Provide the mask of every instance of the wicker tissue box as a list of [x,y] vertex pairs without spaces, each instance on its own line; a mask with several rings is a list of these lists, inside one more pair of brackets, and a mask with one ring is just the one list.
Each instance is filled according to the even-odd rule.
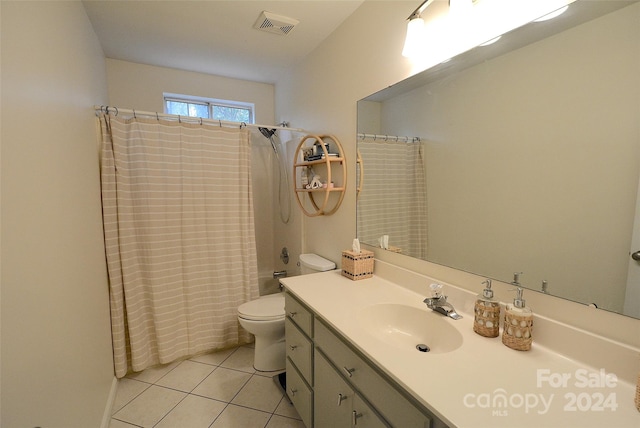
[[342,275],[353,280],[359,280],[372,277],[374,268],[374,254],[372,251],[362,250],[359,254],[352,251],[344,250],[342,254],[341,266],[342,270]]

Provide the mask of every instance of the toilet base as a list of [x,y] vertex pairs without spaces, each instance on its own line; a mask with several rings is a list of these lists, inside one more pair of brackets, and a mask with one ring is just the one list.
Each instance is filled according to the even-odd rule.
[[255,336],[254,365],[255,370],[263,372],[269,372],[285,370],[286,354],[285,338],[283,337],[278,341],[268,340]]

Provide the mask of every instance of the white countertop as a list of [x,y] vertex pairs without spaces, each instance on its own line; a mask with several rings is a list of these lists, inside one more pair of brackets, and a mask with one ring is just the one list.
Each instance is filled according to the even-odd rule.
[[426,297],[379,277],[356,281],[345,278],[337,270],[315,274],[281,279],[287,290],[307,305],[424,405],[448,425],[462,428],[471,427],[602,427],[623,428],[640,427],[640,414],[634,406],[635,385],[613,378],[603,369],[593,368],[555,353],[536,343],[534,318],[534,342],[531,350],[524,352],[512,350],[503,345],[500,338],[485,338],[473,332],[473,315],[463,310],[466,305],[457,306],[455,299],[449,300],[465,318],[458,320],[446,319],[463,335],[463,345],[448,353],[422,353],[414,349],[401,349],[387,344],[367,331],[359,319],[359,311],[368,306],[383,303],[403,304],[429,311],[422,301]]

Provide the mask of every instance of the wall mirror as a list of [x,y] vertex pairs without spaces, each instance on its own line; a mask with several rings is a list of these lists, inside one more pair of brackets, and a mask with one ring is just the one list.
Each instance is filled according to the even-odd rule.
[[480,46],[358,101],[358,149],[364,169],[362,186],[357,197],[357,234],[362,242],[379,247],[388,235],[388,250],[511,283],[515,272],[522,272],[520,282],[524,287],[634,317],[640,318],[640,262],[631,257],[640,247],[640,214],[638,197],[640,168],[640,4],[636,1],[599,1],[577,0],[563,15],[548,21],[530,23],[503,36],[495,44]]

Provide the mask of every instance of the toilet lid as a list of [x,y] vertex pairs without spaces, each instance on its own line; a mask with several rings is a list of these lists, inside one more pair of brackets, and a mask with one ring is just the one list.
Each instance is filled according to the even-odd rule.
[[272,320],[285,317],[285,309],[284,296],[280,294],[263,297],[243,304],[238,307],[238,313],[241,318],[260,321],[261,320]]

